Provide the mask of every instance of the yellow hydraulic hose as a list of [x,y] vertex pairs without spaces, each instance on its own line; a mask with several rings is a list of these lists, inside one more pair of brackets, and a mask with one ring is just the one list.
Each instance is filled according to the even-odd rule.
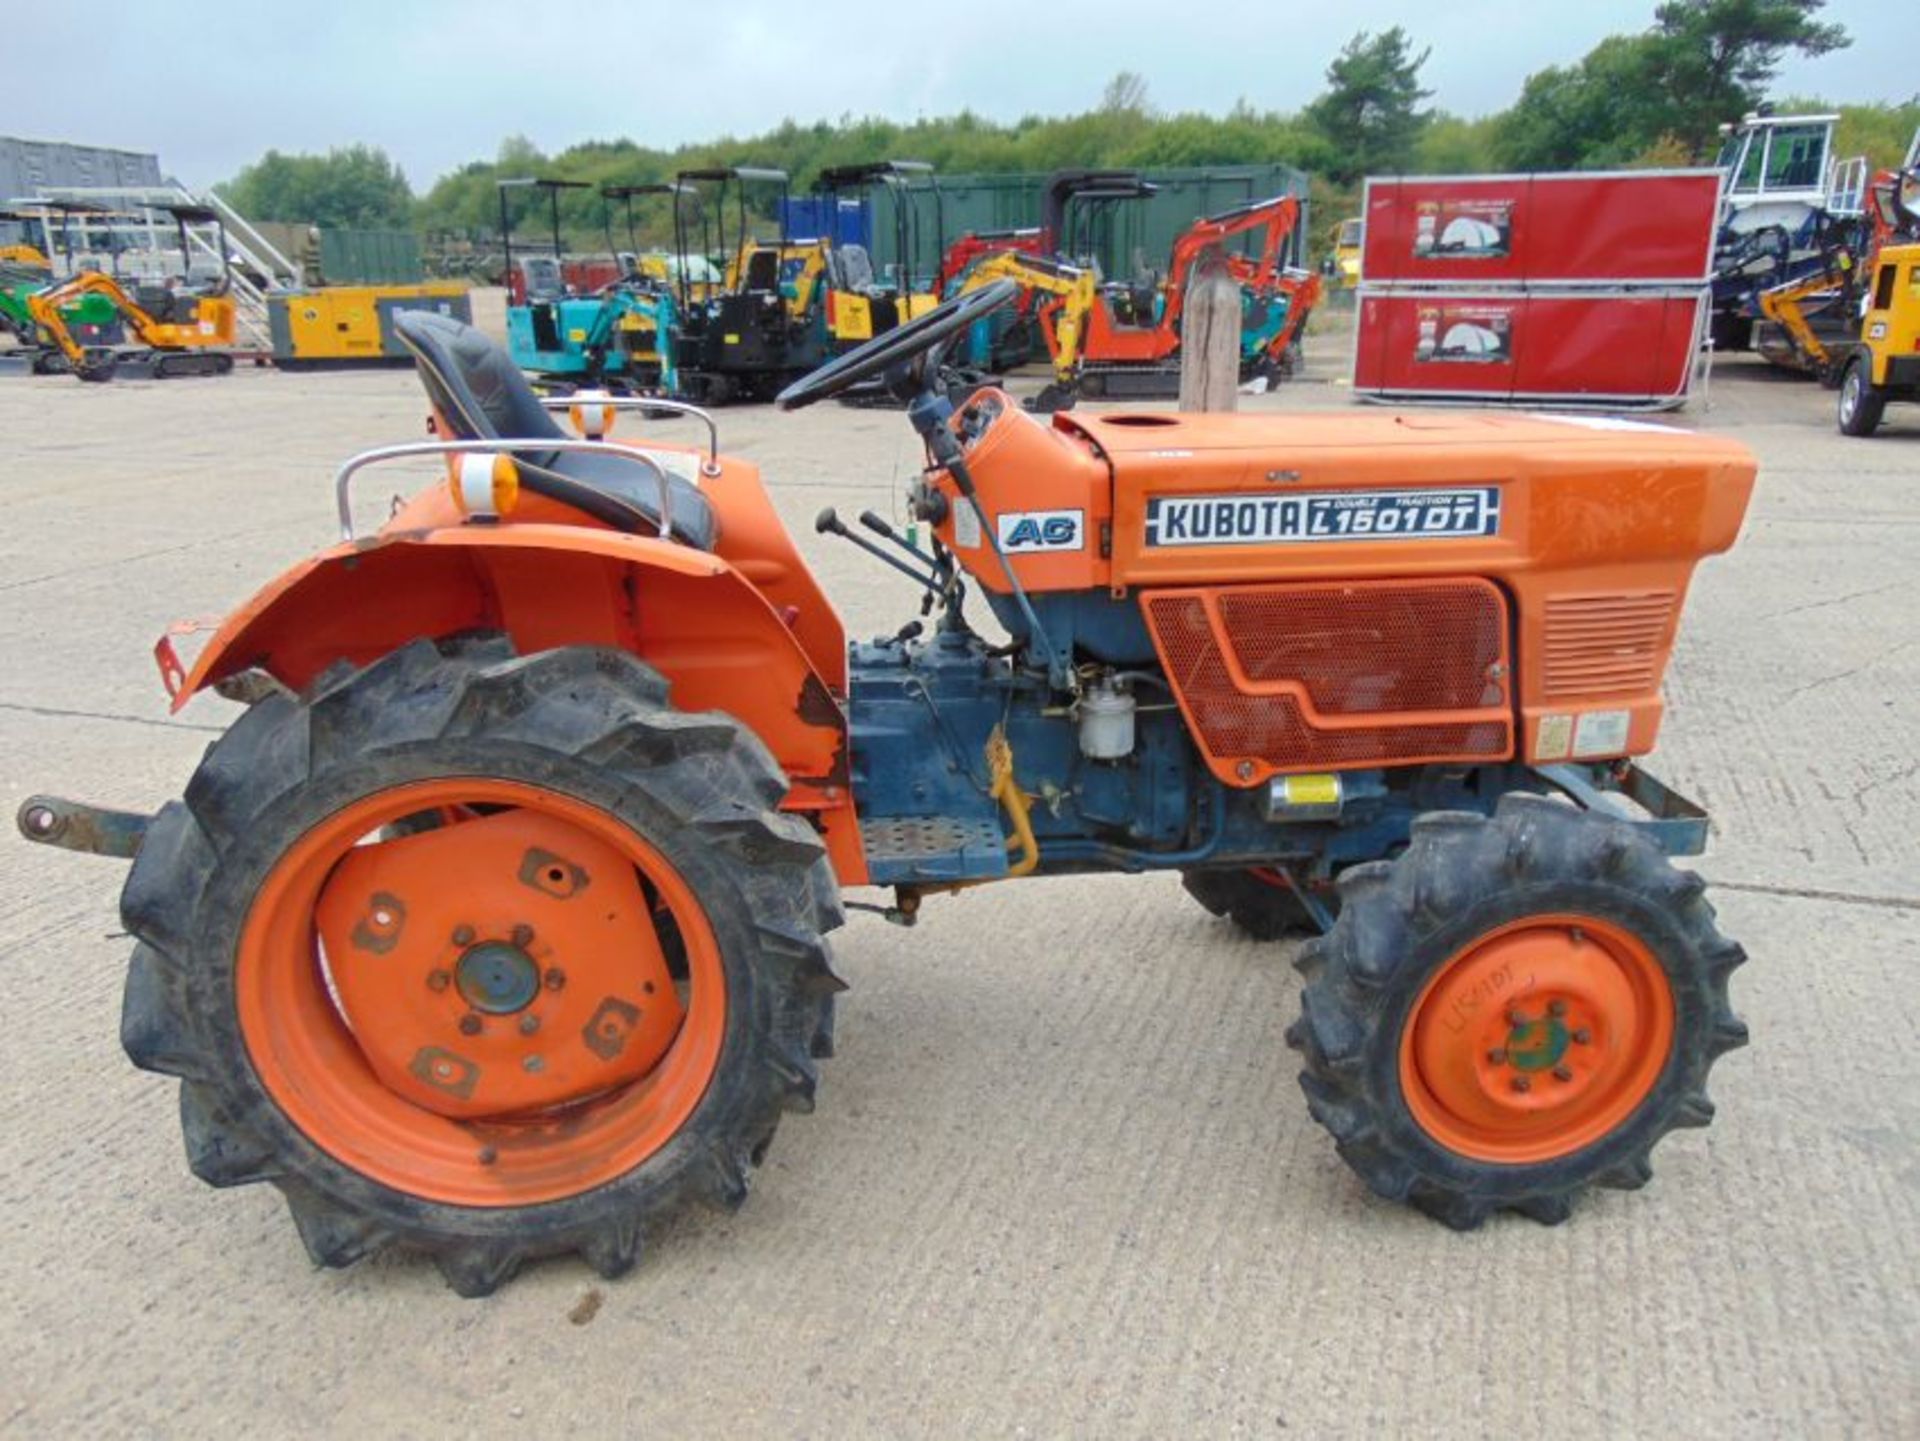
[[1038,845],[1031,825],[1028,797],[1014,780],[1012,751],[1001,726],[996,726],[990,736],[985,751],[991,782],[990,794],[1006,811],[1014,834],[1008,841],[1009,852],[1018,852],[1018,858],[1010,864],[1008,876],[1017,877],[1032,874],[1039,862]]

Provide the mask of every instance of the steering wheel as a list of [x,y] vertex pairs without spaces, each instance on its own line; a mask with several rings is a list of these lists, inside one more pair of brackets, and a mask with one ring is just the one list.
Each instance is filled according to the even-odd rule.
[[892,369],[936,348],[990,313],[1013,302],[1021,287],[1011,279],[1001,279],[945,302],[925,314],[876,338],[804,375],[781,391],[774,401],[780,409],[790,411],[827,399],[870,377]]

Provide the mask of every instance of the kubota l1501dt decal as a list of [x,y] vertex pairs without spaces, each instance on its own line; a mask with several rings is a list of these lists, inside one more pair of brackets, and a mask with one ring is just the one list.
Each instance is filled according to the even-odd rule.
[[1253,493],[1150,497],[1147,504],[1145,540],[1149,547],[1222,544],[1258,544],[1338,541],[1361,538],[1452,539],[1498,535],[1500,524],[1500,496],[1497,486],[1401,491],[1351,491],[1281,495]]

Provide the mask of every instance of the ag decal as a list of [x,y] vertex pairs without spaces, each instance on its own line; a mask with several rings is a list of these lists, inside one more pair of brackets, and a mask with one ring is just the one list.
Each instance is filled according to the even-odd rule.
[[1500,527],[1500,492],[1496,486],[1402,491],[1351,491],[1289,494],[1253,493],[1150,497],[1147,506],[1144,541],[1148,547],[1329,542],[1359,539],[1456,539],[1498,535]]
[[1004,512],[997,517],[997,533],[1001,549],[1008,554],[1054,551],[1080,550],[1084,548],[1084,511],[1077,509],[1029,512]]

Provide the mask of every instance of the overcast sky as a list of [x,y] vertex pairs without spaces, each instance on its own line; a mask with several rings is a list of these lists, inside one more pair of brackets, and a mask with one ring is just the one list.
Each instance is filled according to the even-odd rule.
[[[1145,0],[1095,0],[1083,6],[1032,0],[805,1],[707,0],[699,4],[542,3],[538,0],[260,0],[229,6],[93,0],[82,8],[12,0],[0,31],[9,54],[0,102],[0,133],[157,151],[166,170],[195,187],[226,178],[269,148],[300,152],[365,141],[395,156],[418,191],[468,159],[491,158],[502,136],[523,132],[549,154],[579,140],[626,137],[659,146],[850,114],[906,119],[970,109],[999,120],[1088,109],[1117,70],[1142,72],[1155,108],[1221,112],[1243,97],[1257,108],[1295,110],[1321,89],[1325,64],[1354,31],[1401,24],[1434,53],[1423,73],[1439,107],[1470,116],[1506,107],[1529,71],[1575,60],[1604,35],[1646,27],[1655,0],[1312,0]],[[1830,0],[1825,16],[1848,25],[1856,44],[1827,58],[1788,61],[1776,88],[1842,100],[1904,100],[1920,89],[1920,0]]]

